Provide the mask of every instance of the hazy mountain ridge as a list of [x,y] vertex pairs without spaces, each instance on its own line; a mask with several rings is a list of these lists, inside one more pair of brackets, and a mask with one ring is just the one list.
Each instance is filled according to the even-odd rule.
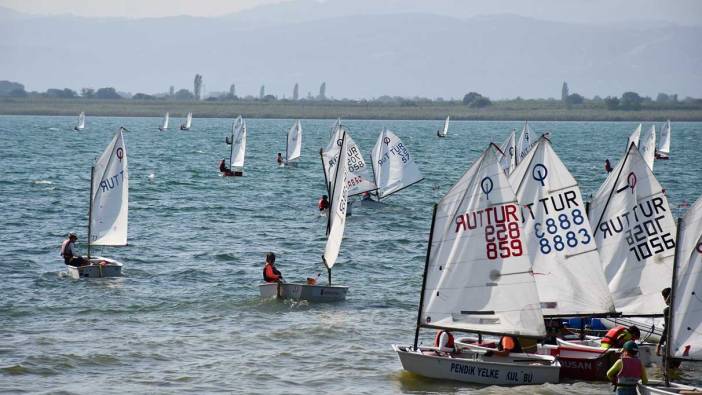
[[[511,15],[480,16],[466,19],[414,13],[339,16],[317,19],[313,12],[306,21],[286,18],[286,23],[275,23],[271,8],[281,13],[310,9],[313,2],[302,1],[261,7],[218,18],[178,17],[138,19],[108,18],[84,18],[72,16],[28,16],[0,8],[0,48],[6,60],[0,63],[0,78],[23,82],[30,90],[54,87],[114,86],[120,90],[149,92],[166,91],[169,85],[191,88],[194,73],[203,74],[207,90],[227,90],[230,83],[236,83],[238,94],[257,94],[261,84],[265,84],[268,92],[289,97],[294,83],[299,81],[303,97],[309,90],[315,95],[321,81],[328,81],[328,95],[338,97],[375,97],[385,94],[409,96],[459,97],[471,89],[495,97],[559,97],[561,81],[567,80],[573,91],[588,95],[618,95],[627,90],[635,90],[648,95],[664,92],[698,96],[702,85],[702,73],[698,66],[702,61],[702,28],[667,24],[593,25],[543,21]],[[269,22],[257,23],[264,14]]]

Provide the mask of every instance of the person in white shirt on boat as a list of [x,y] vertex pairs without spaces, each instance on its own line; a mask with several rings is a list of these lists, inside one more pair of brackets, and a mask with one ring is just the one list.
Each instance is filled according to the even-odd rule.
[[67,265],[75,266],[77,267],[86,265],[87,261],[82,257],[78,253],[75,246],[75,242],[77,241],[77,235],[73,232],[69,232],[67,239],[62,242],[60,255],[64,258],[64,263]]
[[436,335],[434,345],[437,349],[437,353],[440,354],[445,353],[450,354],[456,352],[454,335],[450,332],[445,330],[439,330]]

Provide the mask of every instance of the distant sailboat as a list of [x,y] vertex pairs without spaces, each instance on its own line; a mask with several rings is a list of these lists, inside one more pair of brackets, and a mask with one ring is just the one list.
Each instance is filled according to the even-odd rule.
[[639,147],[641,154],[651,170],[653,170],[655,158],[656,144],[656,134],[655,125],[652,126],[645,138]]
[[166,112],[164,117],[163,120],[162,126],[159,127],[159,131],[164,131],[168,129],[169,119],[169,112]]
[[500,152],[499,160],[502,167],[506,175],[509,176],[512,172],[516,166],[516,131],[514,128],[510,133],[508,137],[502,144],[499,148]]
[[192,112],[188,112],[185,123],[180,125],[180,130],[190,130],[192,122]]
[[437,136],[440,137],[446,137],[448,133],[449,122],[450,120],[450,116],[447,116],[442,129],[437,130]]
[[246,122],[242,119],[238,118],[233,124],[232,129],[230,149],[230,168],[223,172],[223,176],[243,176],[243,171],[246,151],[247,131]]
[[379,136],[371,154],[372,169],[377,187],[376,195],[379,200],[421,181],[424,179],[420,171],[408,149],[401,139],[391,131],[384,129]]
[[659,148],[656,152],[655,159],[668,160],[669,158],[671,139],[671,124],[669,119],[663,126],[661,130],[661,140]]
[[115,260],[98,256],[90,256],[91,246],[127,246],[128,210],[128,179],[127,152],[123,134],[124,129],[120,128],[110,143],[91,169],[91,179],[88,236],[88,250],[87,257],[89,265],[78,267],[68,266],[68,274],[74,278],[116,277],[121,275],[122,263]]
[[288,131],[286,141],[285,165],[295,165],[297,160],[301,157],[302,135],[302,130],[301,123],[298,119]]
[[86,113],[82,112],[79,114],[77,126],[74,127],[74,130],[77,131],[83,130],[85,127],[85,114]]
[[341,148],[342,136],[346,142],[347,150],[346,156],[348,163],[349,179],[351,183],[348,195],[352,196],[378,189],[370,174],[369,167],[362,156],[361,151],[352,138],[349,132],[337,121],[334,127],[329,143],[326,148],[320,150],[320,156],[322,161],[326,187],[329,195],[333,189],[334,178],[331,176],[336,173],[336,169]]

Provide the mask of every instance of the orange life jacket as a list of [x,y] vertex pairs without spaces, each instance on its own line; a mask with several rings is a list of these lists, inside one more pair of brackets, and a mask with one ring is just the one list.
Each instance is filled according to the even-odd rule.
[[273,265],[267,264],[266,263],[263,273],[264,281],[269,282],[274,282],[279,281],[281,277],[279,273],[276,269],[273,268]]
[[619,348],[623,344],[620,344],[622,339],[618,338],[628,329],[623,326],[616,326],[608,331],[605,335],[601,340],[601,343],[607,344],[614,348]]
[[443,333],[446,333],[448,336],[448,340],[446,346],[448,348],[454,348],[454,337],[450,332],[441,330],[437,332],[434,343],[435,348],[436,347],[440,347],[440,338]]

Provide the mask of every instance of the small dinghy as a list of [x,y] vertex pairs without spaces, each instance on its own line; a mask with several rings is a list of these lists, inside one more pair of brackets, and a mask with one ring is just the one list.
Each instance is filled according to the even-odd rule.
[[296,166],[299,160],[301,155],[302,139],[302,131],[301,122],[298,120],[293,123],[287,134],[286,143],[285,159],[283,163],[284,166]]
[[162,125],[159,127],[159,131],[164,131],[168,129],[169,121],[169,112],[166,112],[164,116]]
[[226,177],[229,176],[243,176],[243,172],[246,152],[247,132],[246,122],[240,117],[235,120],[232,126],[232,131],[231,138],[226,140],[230,145],[230,156],[229,161],[230,167],[223,170],[222,175]]
[[[560,363],[551,355],[513,353],[507,356],[487,353],[488,349],[458,344],[458,353],[438,354],[436,348],[418,347],[420,328],[426,328],[482,334],[543,338],[546,333],[535,281],[522,232],[517,199],[498,160],[499,148],[492,143],[481,156],[439,202],[434,207],[415,333],[414,345],[392,345],[404,369],[421,376],[487,385],[532,385],[559,382]],[[505,231],[497,231],[495,225],[497,221],[505,226]],[[481,213],[486,220],[476,222],[477,213]]]
[[661,140],[659,148],[656,151],[655,159],[662,160],[668,160],[669,158],[671,139],[671,124],[669,119],[661,129]]
[[369,167],[365,161],[358,146],[353,140],[347,128],[337,120],[332,130],[331,134],[330,141],[326,148],[320,149],[320,157],[323,165],[323,169],[327,193],[330,195],[333,188],[333,180],[332,175],[336,174],[336,165],[338,161],[342,139],[343,134],[347,145],[347,151],[346,156],[348,159],[347,163],[349,175],[348,174],[349,190],[348,195],[349,197],[376,190],[377,186],[370,176]]
[[450,118],[450,116],[447,116],[442,129],[437,130],[437,136],[440,137],[446,137],[448,134],[448,130]]
[[560,380],[566,379],[592,381],[609,381],[606,374],[609,369],[619,358],[618,350],[612,349],[605,350],[600,348],[582,347],[575,345],[571,345],[558,339],[558,345],[540,344],[537,349],[538,354],[555,356],[561,365],[560,374]]
[[345,300],[348,289],[346,286],[332,285],[332,269],[338,257],[345,227],[349,185],[348,181],[350,173],[348,169],[347,145],[349,141],[346,137],[346,133],[342,133],[340,151],[338,159],[342,166],[336,166],[333,187],[330,200],[330,208],[328,216],[327,241],[322,259],[328,273],[328,285],[317,285],[315,279],[308,279],[308,283],[304,284],[296,283],[268,283],[259,285],[259,290],[262,297],[275,297],[284,299],[303,300],[311,302],[333,302]]
[[82,111],[79,115],[77,124],[74,128],[75,131],[80,131],[84,129],[85,127],[85,113],[83,112]]
[[396,134],[389,130],[383,128],[371,153],[371,160],[373,173],[377,189],[374,193],[378,202],[382,199],[413,185],[423,180],[424,178],[414,160],[408,148]]
[[97,256],[91,257],[91,246],[127,246],[128,210],[128,178],[127,153],[123,133],[124,128],[120,128],[106,149],[91,168],[91,179],[88,236],[88,251],[86,259],[91,264],[79,267],[67,266],[69,277],[76,278],[120,277],[123,265],[116,260]]
[[190,130],[192,122],[192,112],[188,112],[185,123],[180,125],[180,130]]

